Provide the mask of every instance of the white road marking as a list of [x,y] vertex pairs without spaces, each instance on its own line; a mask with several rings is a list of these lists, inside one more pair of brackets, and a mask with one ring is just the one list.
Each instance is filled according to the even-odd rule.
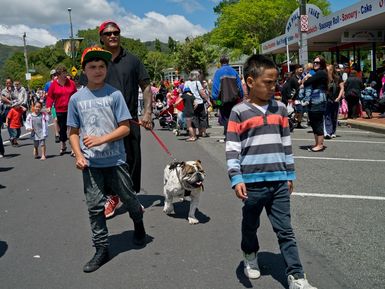
[[373,196],[353,195],[347,195],[329,194],[325,194],[309,193],[293,192],[292,195],[296,196],[307,197],[311,197],[330,198],[334,198],[351,199],[370,200],[376,200],[385,201],[385,197],[377,196]]
[[360,159],[344,158],[340,158],[322,157],[316,157],[298,156],[294,156],[295,159],[310,159],[327,160],[345,161],[366,162],[385,162],[385,160],[371,159]]
[[217,125],[211,125],[210,128],[217,129],[222,129],[223,131],[223,126]]
[[[332,140],[325,140],[325,142],[332,143],[332,142],[347,143],[356,143],[373,144],[385,144],[385,140],[384,142],[376,141],[368,141],[350,140],[340,140],[334,139]],[[307,141],[314,142],[314,139],[304,139],[292,138],[292,141]]]
[[367,134],[375,134],[374,132],[366,131],[354,130],[356,131],[342,130],[343,133],[352,133]]

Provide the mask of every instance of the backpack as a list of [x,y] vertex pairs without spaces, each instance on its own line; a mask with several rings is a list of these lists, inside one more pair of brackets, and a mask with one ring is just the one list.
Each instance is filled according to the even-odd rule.
[[221,78],[221,80],[219,98],[223,104],[229,103],[233,103],[238,102],[241,97],[237,84],[236,78],[235,76],[233,77],[225,77]]

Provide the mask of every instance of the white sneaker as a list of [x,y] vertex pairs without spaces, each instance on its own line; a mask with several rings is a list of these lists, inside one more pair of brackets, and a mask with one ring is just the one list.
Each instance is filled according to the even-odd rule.
[[336,136],[337,135],[333,134],[332,133],[331,138],[336,138]]
[[289,289],[317,289],[317,288],[309,284],[306,278],[295,279],[294,276],[290,275],[289,274],[288,279]]
[[244,254],[244,273],[246,276],[247,277],[251,279],[256,279],[260,277],[260,272],[258,266],[257,258],[256,253],[253,253],[249,254]]

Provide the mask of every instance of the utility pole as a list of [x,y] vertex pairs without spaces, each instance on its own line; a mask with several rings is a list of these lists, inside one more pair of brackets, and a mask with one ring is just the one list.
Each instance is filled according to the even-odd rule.
[[28,58],[27,53],[26,38],[26,33],[24,32],[23,36],[24,50],[24,54],[26,69],[26,73],[29,73]]
[[300,65],[304,65],[308,63],[308,50],[307,39],[308,23],[308,19],[306,6],[307,0],[299,0],[300,2],[300,10],[299,8],[300,14],[300,20],[299,26],[300,32],[299,55]]
[[26,34],[24,31],[23,37],[24,51],[24,55],[26,68],[26,72],[25,76],[27,81],[28,87],[28,91],[30,87],[29,86],[29,82],[31,79],[31,74],[29,72],[28,57],[27,53],[26,38]]
[[70,25],[70,42],[71,50],[72,64],[73,68],[75,65],[75,56],[74,41],[73,30],[71,14],[71,8],[68,8],[69,15]]

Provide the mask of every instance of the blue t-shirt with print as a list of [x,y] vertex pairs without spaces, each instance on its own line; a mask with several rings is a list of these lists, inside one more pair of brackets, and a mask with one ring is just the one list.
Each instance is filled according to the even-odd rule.
[[68,126],[80,129],[80,143],[81,149],[90,167],[108,167],[120,165],[126,162],[126,156],[123,139],[103,144],[89,149],[83,143],[83,136],[88,135],[101,136],[110,133],[118,127],[118,123],[132,118],[121,92],[106,83],[102,89],[92,90],[86,87],[73,94],[70,100],[68,108],[67,125]]

